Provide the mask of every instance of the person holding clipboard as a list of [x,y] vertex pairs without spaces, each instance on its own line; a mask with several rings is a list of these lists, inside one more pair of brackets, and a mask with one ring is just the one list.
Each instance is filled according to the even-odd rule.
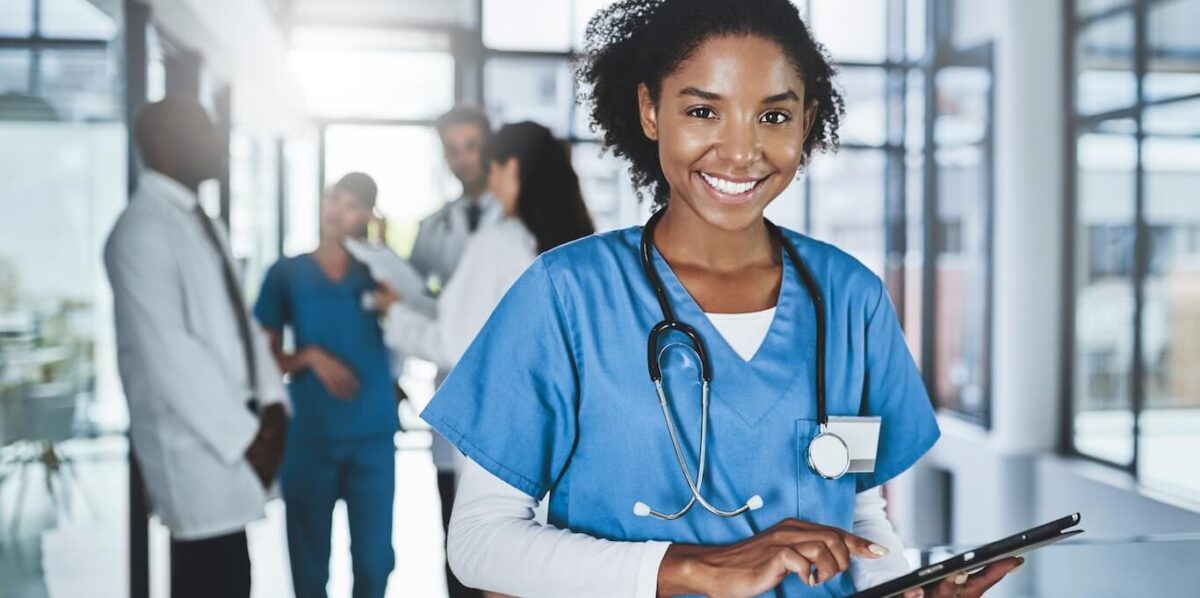
[[[885,516],[879,487],[913,465],[940,436],[934,413],[882,281],[845,251],[770,223],[763,214],[817,151],[835,148],[843,105],[828,61],[789,0],[624,0],[604,9],[589,23],[579,75],[591,94],[591,115],[609,149],[629,162],[633,182],[653,200],[655,212],[645,225],[588,237],[540,255],[513,285],[421,416],[467,456],[448,538],[451,564],[463,583],[506,594],[525,596],[845,596],[908,572],[900,540]],[[1006,558],[977,573],[910,590],[904,595],[979,596],[1021,562]],[[534,508],[548,496],[547,523],[534,520]]]

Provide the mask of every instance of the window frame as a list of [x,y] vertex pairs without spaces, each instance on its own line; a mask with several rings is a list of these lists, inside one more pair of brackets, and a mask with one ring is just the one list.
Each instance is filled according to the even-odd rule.
[[[1144,148],[1148,137],[1144,121],[1145,112],[1152,108],[1200,99],[1200,91],[1152,99],[1147,98],[1146,79],[1151,72],[1150,15],[1153,8],[1174,0],[1135,0],[1083,16],[1077,14],[1078,0],[1063,0],[1063,111],[1066,116],[1063,127],[1065,173],[1063,187],[1064,207],[1063,240],[1065,285],[1062,292],[1060,350],[1062,361],[1059,448],[1061,454],[1110,467],[1126,473],[1139,483],[1143,483],[1139,463],[1142,451],[1142,415],[1146,410],[1146,369],[1143,337],[1147,279],[1152,275],[1150,260],[1153,227],[1146,218],[1147,190]],[[1132,453],[1128,465],[1082,451],[1076,440],[1075,418],[1082,411],[1076,408],[1076,333],[1079,265],[1078,236],[1080,210],[1078,160],[1078,145],[1081,137],[1101,122],[1131,119],[1136,128],[1132,136],[1136,143],[1133,192],[1134,210],[1132,228],[1134,232],[1131,283],[1134,301],[1128,387],[1132,420]],[[1131,105],[1090,114],[1080,112],[1077,102],[1079,93],[1076,45],[1086,28],[1128,16],[1133,16],[1132,71],[1136,93]]]
[[[994,162],[995,80],[994,49],[992,41],[964,50],[955,49],[952,38],[954,0],[925,0],[924,53],[916,59],[910,57],[907,23],[912,2],[904,0],[886,0],[886,60],[882,62],[834,61],[839,68],[883,69],[885,77],[885,142],[881,144],[842,143],[842,149],[885,153],[884,216],[884,279],[904,331],[910,330],[906,315],[907,254],[912,243],[919,247],[921,258],[920,371],[929,396],[939,413],[990,430],[992,426],[992,384],[994,265]],[[937,338],[938,249],[943,237],[939,211],[942,195],[939,191],[940,170],[936,158],[939,148],[935,133],[937,117],[937,73],[950,67],[968,67],[984,70],[988,76],[987,119],[980,145],[984,183],[982,212],[984,221],[983,327],[981,389],[982,408],[977,414],[943,406],[937,391]],[[910,239],[907,212],[909,199],[907,157],[911,148],[907,112],[909,78],[911,74],[920,73],[923,87],[922,142],[918,152],[922,159],[921,185],[922,238]],[[813,194],[811,178],[804,177],[805,234],[811,234]],[[805,0],[804,14],[811,14],[811,0]]]

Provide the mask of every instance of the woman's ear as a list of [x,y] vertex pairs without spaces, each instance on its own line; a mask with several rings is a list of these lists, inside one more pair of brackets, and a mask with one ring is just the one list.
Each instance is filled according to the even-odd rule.
[[658,140],[657,120],[656,107],[651,96],[650,91],[645,83],[640,83],[637,89],[640,121],[643,131],[647,138],[654,141]]
[[803,134],[802,139],[807,140],[812,131],[818,111],[818,101],[815,98],[806,104],[803,116]]

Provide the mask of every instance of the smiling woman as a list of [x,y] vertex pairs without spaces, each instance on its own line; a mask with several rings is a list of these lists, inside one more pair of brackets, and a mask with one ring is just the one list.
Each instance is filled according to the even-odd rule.
[[[592,236],[543,253],[510,290],[421,416],[468,457],[449,531],[449,559],[457,575],[470,586],[521,596],[783,595],[844,596],[907,572],[899,539],[885,516],[879,486],[909,468],[938,439],[937,421],[881,280],[839,249],[770,224],[762,215],[817,150],[836,148],[842,107],[830,64],[789,0],[626,0],[601,11],[590,23],[579,75],[591,93],[592,117],[610,151],[629,160],[635,185],[652,196],[657,211],[645,226]],[[907,595],[978,596],[1019,563],[1012,560]],[[871,426],[877,448],[871,466],[853,453],[834,426]],[[533,508],[548,495],[548,526],[533,522]],[[841,445],[842,468],[824,467],[827,448]]]
[[[657,137],[644,130],[647,100],[656,105],[663,97],[663,86],[685,61],[731,75],[738,65],[751,65],[756,72],[742,73],[743,81],[724,80],[725,85],[752,84],[755,90],[776,86],[759,97],[754,116],[763,118],[763,124],[784,124],[796,117],[806,117],[806,130],[790,132],[800,138],[805,159],[815,151],[836,149],[844,102],[833,83],[834,70],[790,3],[707,3],[703,9],[684,3],[646,1],[621,3],[588,23],[584,58],[577,67],[580,79],[591,89],[592,119],[604,132],[603,141],[617,155],[630,159],[635,185],[649,190],[657,204],[666,201],[669,187],[659,160]],[[680,104],[689,117],[720,118],[715,106],[706,103],[722,99],[718,89],[676,89],[664,99],[668,104]],[[752,33],[757,44],[732,44],[739,54],[720,64],[697,60],[693,52],[705,37],[744,37]],[[759,59],[766,43],[772,54],[784,53],[785,63],[773,65]],[[793,102],[784,110],[767,110],[772,104],[786,100]],[[628,100],[636,92],[640,102],[635,105]],[[778,72],[769,74],[763,70],[775,66]],[[671,95],[692,98],[690,104]]]

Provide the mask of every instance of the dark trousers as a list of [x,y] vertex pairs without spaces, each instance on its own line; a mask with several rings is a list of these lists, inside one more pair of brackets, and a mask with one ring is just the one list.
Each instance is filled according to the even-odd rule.
[[[456,478],[454,472],[443,472],[439,471],[437,475],[438,488],[441,500],[442,518],[444,531],[448,533],[449,524],[456,490]],[[449,598],[478,598],[483,595],[479,591],[465,587],[455,576],[447,563],[445,570]]]
[[209,539],[185,541],[171,538],[171,598],[209,598],[213,597],[246,598],[250,597],[251,579],[251,567],[245,530]]

